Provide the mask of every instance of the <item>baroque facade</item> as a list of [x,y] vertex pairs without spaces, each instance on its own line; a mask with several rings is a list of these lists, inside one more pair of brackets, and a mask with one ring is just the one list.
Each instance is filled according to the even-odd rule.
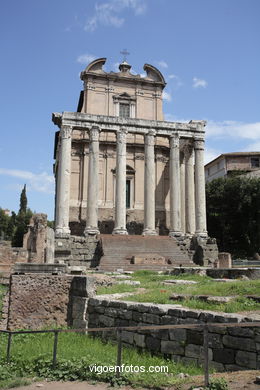
[[144,64],[145,78],[131,73],[131,66],[124,60],[119,66],[119,72],[106,72],[102,69],[107,59],[102,58],[91,62],[80,75],[85,87],[80,96],[77,112],[53,113],[53,122],[60,128],[56,134],[55,151],[56,202],[55,209],[55,237],[65,238],[71,235],[87,236],[99,233],[157,235],[169,235],[178,239],[182,237],[207,237],[204,168],[204,151],[205,121],[192,120],[188,123],[170,122],[163,120],[162,95],[166,83],[160,71],[151,65]]

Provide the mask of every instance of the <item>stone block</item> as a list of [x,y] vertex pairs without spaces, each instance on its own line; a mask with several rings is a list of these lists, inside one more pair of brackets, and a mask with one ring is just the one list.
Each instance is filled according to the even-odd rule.
[[186,329],[170,329],[169,332],[169,339],[172,340],[182,342],[186,341],[186,337],[187,331]]
[[125,319],[117,318],[115,318],[115,326],[121,327],[125,327],[129,326],[129,321]]
[[221,363],[216,362],[214,361],[210,361],[209,363],[209,367],[213,369],[218,372],[225,372],[225,366]]
[[87,321],[79,319],[74,319],[73,322],[73,328],[76,329],[85,329],[89,326],[88,325]]
[[105,313],[103,313],[107,316],[113,317],[117,318],[118,316],[118,310],[114,309],[116,308],[111,308],[109,307],[105,309]]
[[236,349],[240,350],[249,351],[256,351],[256,348],[255,343],[252,339],[248,338],[235,337],[226,335],[224,335],[222,341],[223,339],[223,345],[227,347]]
[[132,311],[123,309],[123,310],[121,309],[120,311],[119,309],[117,314],[119,318],[130,320],[132,319]]
[[145,348],[146,344],[145,343],[145,335],[140,334],[136,333],[134,333],[134,343],[137,347],[144,348]]
[[244,350],[242,351],[238,351],[236,355],[236,364],[249,369],[256,369],[257,367],[256,357],[256,353],[250,352],[245,352]]
[[87,306],[88,298],[80,297],[73,297],[72,312],[72,318],[75,319],[84,320],[86,315],[86,310]]
[[226,269],[228,268],[232,268],[232,263],[231,254],[227,252],[222,252],[218,253],[218,268],[222,268]]
[[185,356],[187,357],[199,359],[201,356],[203,352],[203,347],[194,344],[190,344],[186,346],[185,351]]
[[161,330],[156,330],[152,331],[151,329],[151,335],[156,338],[163,340],[168,340],[169,338],[168,330],[167,329],[163,329]]
[[100,315],[100,325],[104,327],[113,327],[115,323],[115,319],[114,318],[103,315]]
[[177,317],[166,315],[164,316],[162,316],[161,319],[161,324],[164,325],[176,325],[177,323]]
[[209,347],[219,349],[223,348],[222,337],[221,335],[214,333],[209,333]]
[[231,349],[223,348],[221,349],[213,349],[213,361],[215,361],[224,364],[231,364],[235,363],[235,351]]
[[167,354],[172,355],[170,354],[179,355],[184,355],[184,346],[181,346],[178,342],[174,341],[163,341],[165,340],[161,341],[161,351],[163,354]]
[[237,327],[239,328],[234,327],[226,329],[228,330],[228,334],[232,336],[236,336],[243,337],[253,338],[254,336],[254,330],[251,328]]
[[246,369],[247,368],[234,364],[226,364],[225,367],[226,371],[241,371]]
[[187,365],[198,365],[198,359],[197,359],[193,357],[189,357],[185,356],[180,358],[182,359],[180,360],[182,364]]
[[159,352],[161,347],[161,341],[159,339],[149,336],[147,336],[145,341],[147,349],[150,351],[155,352]]
[[155,325],[159,325],[160,323],[160,317],[157,315],[148,313],[144,313],[143,316],[143,320],[148,323]]
[[201,332],[188,329],[187,328],[186,337],[187,344],[190,344],[203,345],[203,333]]
[[126,331],[122,331],[122,341],[129,344],[133,345],[134,337],[134,333],[132,332]]
[[134,321],[141,322],[143,321],[143,313],[138,312],[136,311],[132,311],[132,317]]

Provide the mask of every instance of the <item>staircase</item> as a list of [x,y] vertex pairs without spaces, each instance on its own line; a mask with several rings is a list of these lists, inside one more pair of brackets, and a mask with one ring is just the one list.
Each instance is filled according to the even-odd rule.
[[[101,237],[101,244],[103,252],[98,268],[102,271],[115,271],[118,269],[122,269],[125,271],[133,271],[141,269],[152,270],[156,271],[165,270],[180,266],[180,264],[185,267],[191,267],[195,265],[189,258],[187,254],[181,250],[174,239],[167,236],[149,236],[127,235],[108,235],[103,234]],[[151,262],[148,261],[144,264],[132,264],[131,260],[133,256],[144,257],[151,257]],[[157,264],[152,259],[157,256],[165,257],[165,264]]]

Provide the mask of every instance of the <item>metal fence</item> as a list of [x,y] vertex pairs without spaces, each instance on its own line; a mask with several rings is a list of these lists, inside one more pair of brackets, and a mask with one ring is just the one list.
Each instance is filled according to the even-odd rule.
[[84,333],[114,331],[117,333],[117,356],[116,360],[117,364],[116,376],[120,377],[120,371],[119,369],[122,363],[122,331],[160,330],[165,329],[169,330],[172,329],[194,329],[199,331],[203,331],[203,344],[204,366],[204,382],[205,386],[209,386],[209,328],[212,327],[228,328],[235,327],[260,327],[260,322],[246,322],[244,323],[216,323],[194,324],[168,325],[135,326],[121,327],[113,327],[77,329],[62,329],[40,330],[26,330],[16,331],[0,330],[0,333],[8,334],[8,338],[6,350],[6,360],[8,364],[10,362],[13,337],[18,334],[29,334],[52,333],[54,334],[53,343],[53,352],[52,365],[54,369],[57,363],[58,341],[58,337],[60,333]]

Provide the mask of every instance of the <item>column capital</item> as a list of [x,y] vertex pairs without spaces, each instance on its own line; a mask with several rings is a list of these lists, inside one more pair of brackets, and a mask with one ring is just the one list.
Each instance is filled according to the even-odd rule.
[[178,134],[171,134],[170,137],[170,148],[179,148],[180,140],[180,138]]
[[71,134],[72,134],[73,127],[69,125],[62,125],[60,131],[61,139],[67,139],[71,138]]
[[119,131],[116,132],[117,139],[117,143],[118,142],[122,143],[126,141],[126,138],[128,131],[126,128],[122,127],[121,127]]
[[92,126],[89,130],[89,134],[90,140],[91,142],[96,141],[98,141],[99,137],[99,134],[101,130],[100,130],[99,126]]
[[205,139],[204,141],[204,139],[196,138],[194,140],[194,149],[197,150],[204,150]]
[[149,129],[147,133],[144,135],[146,135],[149,136],[147,135],[152,136],[156,136],[157,133],[155,129]]

